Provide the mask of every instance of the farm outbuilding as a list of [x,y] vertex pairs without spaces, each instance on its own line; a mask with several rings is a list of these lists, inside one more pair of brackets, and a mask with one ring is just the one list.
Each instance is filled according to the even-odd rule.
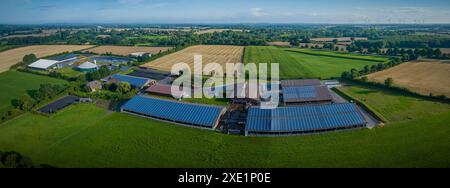
[[87,82],[86,86],[91,92],[95,92],[101,90],[102,88],[102,83],[99,81],[92,81],[88,83]]
[[83,63],[77,67],[78,70],[84,72],[90,72],[95,71],[99,68],[98,67],[95,63],[87,62],[85,62]]
[[115,74],[111,76],[110,79],[116,79],[120,81],[121,82],[127,82],[133,87],[141,89],[146,86],[150,84],[152,84],[156,82],[157,81],[145,78],[131,76],[127,75]]
[[52,68],[56,66],[58,66],[57,65],[59,61],[53,60],[44,59],[40,59],[35,62],[27,66],[32,69],[43,70],[47,70]]
[[136,57],[134,58],[140,57],[144,57],[142,56],[148,55],[150,58],[151,54],[147,52],[132,52],[134,53],[130,53],[129,56],[132,57]]
[[285,88],[286,87],[292,87],[309,86],[320,86],[321,84],[320,80],[316,79],[300,79],[296,80],[282,80],[281,83],[281,87]]
[[164,96],[168,96],[172,97],[171,86],[172,85],[161,84],[157,83],[155,84],[154,84],[147,89],[146,92],[152,94]]
[[317,105],[290,107],[281,107],[273,109],[262,109],[258,107],[252,107],[249,111],[245,131],[246,135],[259,135],[282,134],[297,134],[312,133],[335,130],[360,127],[364,127],[366,123],[364,118],[354,103],[341,103],[339,104]]
[[316,102],[332,102],[332,96],[327,86],[323,85],[320,80],[316,79],[300,79],[298,80],[282,80],[280,83],[283,102],[287,105],[307,103]]
[[306,103],[311,102],[332,102],[332,97],[330,92],[327,86],[304,86],[300,87],[285,87],[282,89],[283,99],[284,103],[287,104]]
[[151,69],[144,69],[140,68],[140,69],[135,70],[129,74],[127,75],[133,76],[147,78],[160,81],[161,80],[166,79],[166,78],[171,76],[171,74],[170,72],[162,71]]

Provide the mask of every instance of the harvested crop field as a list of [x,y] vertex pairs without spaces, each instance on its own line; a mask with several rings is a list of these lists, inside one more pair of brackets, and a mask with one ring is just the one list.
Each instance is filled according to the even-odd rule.
[[194,63],[194,55],[202,55],[203,61],[203,67],[210,63],[217,63],[221,65],[225,70],[225,63],[241,63],[244,50],[244,47],[240,46],[213,45],[199,45],[187,48],[175,53],[165,56],[143,65],[143,67],[151,68],[166,71],[171,71],[173,65],[181,62],[186,63],[191,67],[191,71],[194,71],[193,67]]
[[22,61],[22,59],[25,55],[33,53],[38,57],[43,57],[55,54],[66,52],[70,52],[77,51],[93,47],[92,45],[33,45],[35,46],[30,46],[12,49],[0,53],[0,72],[3,72],[8,70],[11,66],[16,64]]
[[434,95],[444,95],[448,97],[450,96],[450,62],[428,61],[415,61],[413,62],[408,62],[386,70],[368,75],[369,80],[382,83],[384,82],[384,80],[390,77],[393,79],[395,86],[404,87],[416,92],[420,93],[424,95],[428,95],[431,93]]
[[131,53],[138,52],[146,52],[152,54],[156,54],[172,49],[172,47],[147,47],[129,46],[101,46],[91,49],[89,49],[89,52],[91,52],[99,54],[111,53],[117,55],[127,56]]

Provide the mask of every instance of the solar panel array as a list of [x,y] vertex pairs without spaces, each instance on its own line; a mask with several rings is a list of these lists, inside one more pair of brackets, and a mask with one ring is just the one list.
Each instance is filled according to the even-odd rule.
[[293,87],[310,86],[317,86],[321,85],[321,83],[319,79],[301,79],[297,80],[281,80],[281,86],[284,87]]
[[262,109],[255,107],[250,108],[247,120],[246,131],[253,132],[277,132],[281,133],[296,132],[306,132],[326,130],[336,129],[362,125],[366,123],[360,112],[358,110],[355,104],[349,103],[342,103],[340,104],[305,106],[291,107],[282,107],[274,109]]
[[114,75],[112,75],[111,78],[114,78],[120,80],[122,82],[126,82],[130,83],[131,86],[140,88],[146,85],[150,80],[145,78],[136,77],[124,75],[116,74]]
[[313,98],[317,96],[315,87],[313,86],[306,86],[304,87],[289,87],[283,88],[283,97],[286,99],[290,99],[307,98]]
[[326,86],[302,86],[300,87],[285,87],[282,89],[284,102],[289,103],[308,102],[327,101],[331,101],[332,97],[330,92]]
[[137,96],[129,100],[123,107],[122,105],[122,110],[138,114],[171,121],[199,126],[212,128],[215,124],[221,114],[223,107],[200,105],[190,104],[186,103],[182,103],[171,101],[147,97],[141,96]]

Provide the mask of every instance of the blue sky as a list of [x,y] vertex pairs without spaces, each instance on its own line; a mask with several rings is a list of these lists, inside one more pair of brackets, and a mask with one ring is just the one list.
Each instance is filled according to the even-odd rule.
[[323,0],[316,0],[312,1],[302,0],[181,0],[0,0],[0,23],[18,24],[67,23],[450,23],[450,0]]

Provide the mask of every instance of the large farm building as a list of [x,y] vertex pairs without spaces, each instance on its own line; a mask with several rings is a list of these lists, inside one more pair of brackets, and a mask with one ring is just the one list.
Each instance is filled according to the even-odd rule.
[[[170,82],[160,76],[160,81],[148,82],[149,78],[120,75],[115,75],[111,77],[120,79],[140,88],[146,87],[142,91],[151,95],[141,94],[131,99],[120,108],[122,112],[148,118],[180,124],[192,127],[211,129],[231,134],[238,134],[250,136],[261,135],[282,135],[315,133],[361,127],[366,126],[366,120],[359,108],[355,104],[346,102],[335,102],[328,87],[322,84],[320,80],[315,79],[293,80],[284,80],[280,82],[281,90],[277,91],[281,97],[280,106],[274,109],[262,109],[258,105],[260,99],[258,94],[258,99],[248,97],[240,98],[230,92],[238,91],[248,94],[247,83],[237,84],[233,87],[227,86],[218,86],[215,91],[222,91],[228,98],[232,95],[230,102],[231,106],[215,106],[177,101],[183,99],[177,96],[171,100],[172,95]],[[153,77],[158,76],[156,72],[152,72]]]

